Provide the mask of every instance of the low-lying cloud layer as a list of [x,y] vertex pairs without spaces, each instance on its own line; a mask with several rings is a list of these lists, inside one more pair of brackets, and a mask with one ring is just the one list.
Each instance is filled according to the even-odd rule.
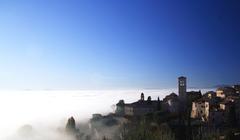
[[92,114],[97,113],[108,113],[114,111],[114,106],[120,99],[124,99],[126,103],[127,102],[132,102],[138,100],[140,97],[140,93],[144,92],[146,96],[152,96],[153,100],[160,96],[160,100],[161,99],[171,92],[176,92],[176,89],[169,89],[165,90],[118,90],[96,91],[55,91],[48,90],[42,91],[0,91],[0,109],[1,113],[0,122],[0,140],[24,140],[28,139],[33,140],[71,140],[72,138],[68,136],[63,133],[67,119],[67,118],[73,115],[78,122],[82,122],[86,121],[90,118]]

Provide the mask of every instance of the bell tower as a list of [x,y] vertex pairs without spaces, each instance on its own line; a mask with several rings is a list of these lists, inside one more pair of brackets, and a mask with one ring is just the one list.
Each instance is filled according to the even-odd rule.
[[139,100],[144,101],[144,93],[141,93],[141,99]]
[[182,76],[178,78],[178,88],[180,100],[184,100],[183,101],[186,99],[187,89],[187,78]]

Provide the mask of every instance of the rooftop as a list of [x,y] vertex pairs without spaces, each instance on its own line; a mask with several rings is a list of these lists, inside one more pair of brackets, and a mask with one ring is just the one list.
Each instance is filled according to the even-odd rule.
[[125,104],[125,106],[130,107],[142,107],[144,108],[149,107],[153,107],[151,106],[155,105],[161,101],[154,100],[152,101],[138,101],[133,103],[127,104]]

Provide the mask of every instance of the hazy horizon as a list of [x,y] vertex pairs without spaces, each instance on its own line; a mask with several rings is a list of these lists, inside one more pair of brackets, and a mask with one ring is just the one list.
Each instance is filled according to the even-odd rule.
[[[177,93],[177,89],[153,90],[119,90],[85,91],[77,90],[79,91],[53,91],[18,91],[0,92],[0,108],[1,112],[0,127],[1,135],[0,133],[0,138],[10,138],[8,140],[20,140],[25,139],[25,137],[14,138],[13,136],[17,135],[18,130],[25,125],[30,125],[35,129],[33,130],[40,131],[36,134],[41,138],[35,139],[37,140],[43,138],[51,140],[56,140],[61,135],[57,134],[54,134],[57,138],[51,136],[53,135],[48,134],[48,130],[53,133],[60,128],[64,130],[66,122],[69,117],[74,116],[77,122],[77,123],[84,122],[88,122],[88,120],[93,114],[97,113],[106,114],[114,112],[115,106],[114,106],[119,100],[123,99],[127,103],[135,102],[140,99],[140,93],[144,92],[146,97],[152,96],[152,100],[156,100],[159,96],[161,100],[167,95],[173,92]],[[210,90],[215,90],[213,89],[202,89],[203,93]],[[197,89],[188,89],[191,90],[199,90]]]
[[[18,129],[25,125],[31,125],[34,129],[38,130],[41,135],[42,132],[41,138],[48,138],[48,136],[50,140],[56,140],[43,129],[48,129],[54,133],[59,128],[64,129],[67,119],[72,116],[76,119],[77,123],[82,122],[87,122],[91,115],[95,113],[107,114],[114,111],[113,105],[115,105],[119,100],[123,99],[127,102],[132,102],[138,100],[141,92],[145,92],[145,96],[152,96],[152,99],[156,100],[158,96],[161,98],[166,94],[171,91],[176,89],[169,90],[144,90],[113,90],[97,91],[99,90],[91,91],[82,90],[74,91],[75,90],[67,91],[68,90],[62,91],[40,91],[17,91],[1,92],[0,97],[0,109],[3,115],[1,116],[0,123],[0,131],[3,132],[0,136],[2,138],[10,137],[17,135]],[[17,138],[13,137],[12,140],[21,140],[21,137]]]

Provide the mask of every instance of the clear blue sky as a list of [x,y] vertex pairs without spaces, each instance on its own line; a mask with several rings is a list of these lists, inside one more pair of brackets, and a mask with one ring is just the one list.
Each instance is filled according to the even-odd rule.
[[207,87],[220,84],[231,84],[240,82],[240,4],[237,0],[214,0],[184,1],[136,0],[64,0],[4,0],[0,2],[0,89],[111,89],[134,88],[169,88],[176,87],[176,78],[181,75],[185,75],[189,78],[190,86],[199,87]]

